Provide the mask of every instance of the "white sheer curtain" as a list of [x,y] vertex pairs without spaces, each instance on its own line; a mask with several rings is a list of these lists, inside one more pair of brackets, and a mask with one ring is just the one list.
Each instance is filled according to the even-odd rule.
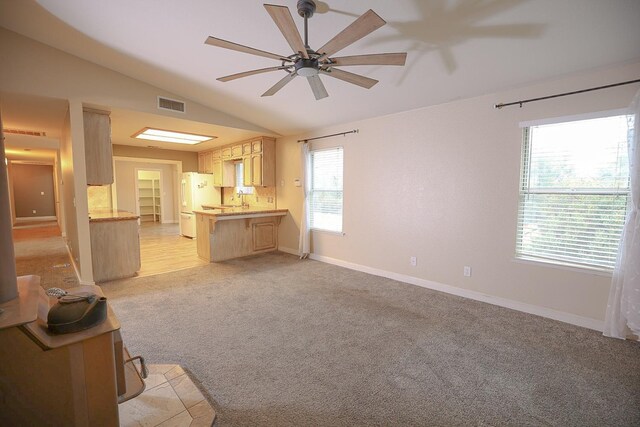
[[630,170],[630,199],[614,272],[605,321],[604,335],[617,338],[625,339],[630,333],[640,337],[640,190],[640,90],[634,98],[631,109],[634,120],[628,134]]
[[300,260],[308,257],[310,253],[310,233],[308,223],[309,202],[308,197],[310,187],[309,176],[310,172],[309,167],[309,152],[308,143],[304,142],[301,146],[301,157],[302,179],[303,196],[304,196],[300,227],[299,250]]

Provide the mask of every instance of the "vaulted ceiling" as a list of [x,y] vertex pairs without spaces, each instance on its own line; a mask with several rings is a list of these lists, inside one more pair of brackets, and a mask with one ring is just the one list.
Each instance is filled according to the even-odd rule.
[[[0,26],[72,54],[251,122],[280,134],[293,134],[329,125],[388,114],[480,95],[577,72],[640,60],[640,1],[636,0],[360,0],[337,0],[317,1],[318,11],[309,21],[309,41],[312,48],[321,46],[370,8],[387,21],[386,25],[341,51],[339,56],[388,52],[408,51],[407,66],[354,66],[343,69],[379,80],[372,89],[364,89],[332,78],[322,77],[330,97],[317,101],[303,78],[296,79],[271,98],[259,96],[284,76],[284,71],[260,74],[228,82],[220,82],[215,78],[243,71],[280,65],[279,61],[205,45],[204,40],[210,35],[284,56],[293,52],[261,3],[254,0],[200,0],[180,1],[158,0],[0,0]],[[288,6],[299,29],[303,32],[303,20],[296,14],[296,0],[271,0],[275,4]]]

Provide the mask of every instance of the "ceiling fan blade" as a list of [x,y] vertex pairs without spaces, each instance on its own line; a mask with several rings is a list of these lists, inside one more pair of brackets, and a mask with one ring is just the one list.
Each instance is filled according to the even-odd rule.
[[386,24],[386,22],[372,10],[370,9],[361,16],[355,21],[334,37],[317,51],[320,54],[324,57],[330,56],[367,35]]
[[216,79],[219,81],[225,82],[257,74],[286,69],[286,66],[281,66],[277,67],[271,67],[243,72],[218,78]]
[[236,51],[255,55],[269,58],[279,60],[291,62],[291,59],[287,58],[287,56],[279,55],[257,49],[235,43],[221,39],[210,36],[205,40],[205,44],[224,48]]
[[364,88],[369,89],[379,82],[377,80],[373,79],[360,75],[348,72],[334,68],[329,71],[320,69],[321,73],[356,85],[360,86]]
[[344,66],[367,65],[390,65],[403,66],[405,65],[407,53],[403,52],[404,53],[389,53],[377,54],[361,55],[330,58],[330,66]]
[[279,81],[262,95],[262,97],[275,95],[274,94],[276,93],[297,76],[295,73],[289,73],[288,75],[283,78]]
[[264,6],[279,29],[295,53],[299,53],[303,57],[307,59],[309,58],[305,45],[298,31],[292,16],[288,8],[289,7],[268,4],[264,4]]
[[328,97],[327,91],[318,75],[308,76],[307,79],[315,97],[317,101],[318,100]]

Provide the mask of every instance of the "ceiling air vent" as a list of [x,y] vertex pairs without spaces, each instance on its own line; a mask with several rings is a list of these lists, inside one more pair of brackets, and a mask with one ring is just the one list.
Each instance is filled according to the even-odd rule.
[[32,136],[41,137],[46,137],[46,132],[36,131],[27,130],[13,129],[3,128],[3,133],[7,133]]
[[185,103],[180,101],[162,97],[158,97],[158,108],[160,109],[172,111],[177,112],[185,113]]

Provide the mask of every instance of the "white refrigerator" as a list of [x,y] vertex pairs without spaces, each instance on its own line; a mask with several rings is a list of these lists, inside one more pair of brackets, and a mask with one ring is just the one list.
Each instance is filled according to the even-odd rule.
[[201,174],[193,172],[187,172],[182,174],[181,184],[180,215],[180,227],[181,235],[192,238],[196,238],[196,222],[193,210],[197,210],[202,209],[202,205],[217,205],[221,204],[221,193],[219,188],[213,186],[213,175],[209,174]]

